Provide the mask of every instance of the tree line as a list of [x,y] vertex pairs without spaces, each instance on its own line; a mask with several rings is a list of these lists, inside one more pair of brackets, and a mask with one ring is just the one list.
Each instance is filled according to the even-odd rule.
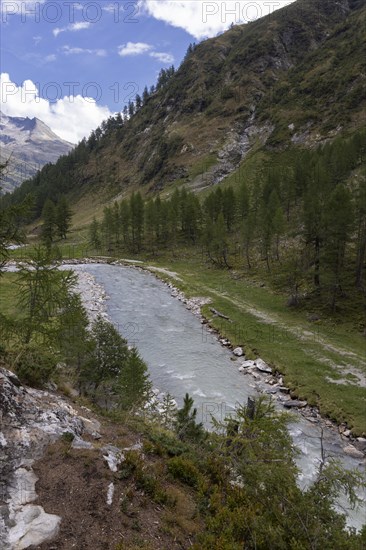
[[239,187],[216,187],[200,201],[196,194],[186,189],[176,189],[168,199],[157,198],[144,200],[140,192],[133,193],[131,197],[106,207],[101,221],[93,220],[89,232],[90,243],[95,248],[115,252],[124,249],[134,253],[144,251],[155,254],[164,249],[174,249],[179,246],[200,246],[214,266],[229,268],[239,263],[248,270],[264,267],[270,273],[281,273],[286,280],[295,305],[299,298],[299,290],[306,280],[306,285],[316,292],[326,287],[330,292],[332,309],[336,308],[337,301],[344,293],[344,287],[351,285],[361,290],[365,289],[366,235],[366,170],[362,168],[365,152],[366,132],[361,132],[348,141],[339,139],[315,151],[305,151],[297,155],[294,161],[285,165],[264,166],[256,181],[249,183],[243,177]]

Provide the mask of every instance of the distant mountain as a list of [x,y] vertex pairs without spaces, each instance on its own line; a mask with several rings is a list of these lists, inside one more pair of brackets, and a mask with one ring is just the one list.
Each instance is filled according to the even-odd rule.
[[298,0],[288,6],[249,24],[235,26],[220,36],[190,46],[180,67],[161,71],[156,86],[146,90],[130,106],[130,113],[112,117],[98,128],[69,154],[59,159],[55,166],[45,167],[38,176],[26,182],[2,203],[16,202],[32,191],[36,199],[35,215],[39,215],[47,197],[55,201],[60,194],[68,194],[85,206],[85,197],[92,197],[94,212],[115,197],[120,198],[139,188],[144,194],[164,193],[168,195],[181,185],[199,192],[223,182],[229,177],[239,183],[248,171],[254,174],[256,166],[262,167],[263,159],[284,151],[296,155],[337,139],[348,139],[364,127],[366,111],[365,77],[366,67],[366,6],[364,0]]
[[9,159],[9,164],[7,172],[1,183],[2,192],[11,191],[18,186],[25,180],[31,177],[46,164],[56,162],[59,157],[67,153],[73,148],[72,144],[63,140],[54,133],[47,125],[37,118],[9,117],[0,111],[0,158],[2,162]]

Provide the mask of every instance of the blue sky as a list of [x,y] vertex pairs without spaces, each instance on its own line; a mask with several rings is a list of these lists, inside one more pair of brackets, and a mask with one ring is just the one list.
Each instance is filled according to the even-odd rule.
[[198,42],[226,30],[231,23],[239,24],[264,16],[294,0],[221,1],[189,0],[69,0],[1,0],[1,110],[9,116],[37,116],[45,122],[61,137],[75,143],[111,114],[123,109],[124,104],[143,91],[144,86],[154,84],[159,70],[172,64],[178,68],[190,42]]

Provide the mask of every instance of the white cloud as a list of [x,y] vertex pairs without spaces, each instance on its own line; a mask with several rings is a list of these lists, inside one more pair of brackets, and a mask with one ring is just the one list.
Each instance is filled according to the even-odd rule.
[[169,53],[152,51],[154,50],[154,46],[150,45],[150,44],[138,42],[139,43],[127,42],[129,43],[119,46],[118,52],[121,57],[134,56],[147,54],[151,57],[154,58],[163,63],[174,63],[174,57]]
[[163,63],[170,64],[174,62],[174,58],[172,54],[161,52],[150,52],[150,57],[154,58]]
[[66,140],[75,143],[89,135],[92,130],[99,126],[101,122],[112,115],[108,107],[99,106],[92,98],[87,98],[80,95],[63,96],[53,103],[46,99],[40,97],[37,85],[30,80],[26,80],[19,86],[11,81],[9,74],[3,72],[0,76],[0,104],[2,112],[8,116],[37,117],[48,125],[57,135]]
[[106,50],[102,49],[88,49],[76,47],[71,47],[67,45],[66,45],[62,47],[62,52],[66,55],[74,55],[87,54],[91,54],[100,57],[105,57],[107,54]]
[[2,16],[1,23],[7,23],[10,17],[14,15],[22,15],[22,16],[39,12],[41,5],[47,0],[0,0],[0,11]]
[[78,22],[67,25],[69,26],[63,27],[61,28],[57,27],[52,31],[55,37],[64,32],[68,31],[72,32],[76,32],[80,30],[84,30],[90,28],[91,24],[90,22],[84,21],[82,22]]
[[139,0],[139,4],[142,10],[148,15],[165,22],[175,27],[182,28],[197,39],[201,39],[215,36],[224,31],[233,23],[238,24],[249,22],[271,13],[275,10],[283,7],[293,2],[295,0],[257,0],[255,1],[243,0],[210,1],[206,0]]
[[46,63],[47,61],[47,63],[56,61],[57,58],[55,54],[49,54],[51,55],[47,55],[44,59]]
[[127,42],[129,43],[119,46],[118,52],[121,57],[141,55],[147,53],[153,49],[153,46],[150,45],[146,43],[139,42],[135,43],[131,42]]

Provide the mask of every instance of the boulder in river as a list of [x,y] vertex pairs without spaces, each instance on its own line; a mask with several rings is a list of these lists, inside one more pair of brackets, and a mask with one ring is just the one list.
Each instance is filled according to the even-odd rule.
[[233,350],[234,355],[238,357],[242,357],[244,356],[244,352],[242,348],[240,347],[238,347]]

